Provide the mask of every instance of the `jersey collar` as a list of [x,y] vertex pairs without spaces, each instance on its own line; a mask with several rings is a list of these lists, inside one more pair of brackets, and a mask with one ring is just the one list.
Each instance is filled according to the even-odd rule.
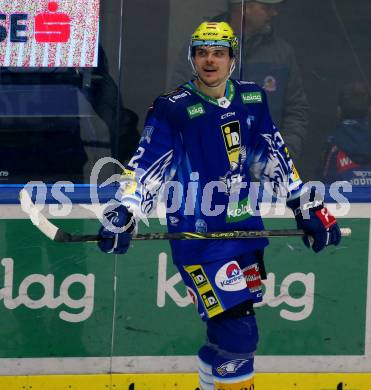
[[228,79],[227,81],[226,88],[226,92],[224,97],[217,99],[216,99],[205,94],[198,90],[195,85],[191,82],[186,83],[184,86],[188,89],[195,93],[199,96],[204,100],[210,103],[223,108],[228,108],[233,99],[235,95],[235,88],[232,81]]

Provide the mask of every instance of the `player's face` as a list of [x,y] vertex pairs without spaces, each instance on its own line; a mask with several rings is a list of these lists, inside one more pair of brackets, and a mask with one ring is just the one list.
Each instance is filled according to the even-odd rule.
[[194,64],[198,73],[199,78],[208,86],[212,87],[218,85],[229,77],[229,73],[232,63],[233,59],[229,55],[229,50],[227,47],[223,47],[201,46],[202,47],[197,47],[195,51]]

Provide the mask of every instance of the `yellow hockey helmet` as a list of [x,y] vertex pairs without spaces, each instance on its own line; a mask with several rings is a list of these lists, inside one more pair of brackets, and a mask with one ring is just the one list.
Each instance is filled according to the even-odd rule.
[[197,28],[192,35],[191,40],[191,47],[194,48],[198,46],[224,46],[230,48],[233,54],[234,54],[238,46],[238,40],[234,33],[232,27],[226,22],[202,22]]

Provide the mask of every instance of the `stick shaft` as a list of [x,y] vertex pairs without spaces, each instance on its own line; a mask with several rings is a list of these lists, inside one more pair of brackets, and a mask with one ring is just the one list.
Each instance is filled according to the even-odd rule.
[[239,231],[217,232],[196,233],[196,232],[157,233],[137,234],[132,237],[133,240],[183,240],[206,239],[239,239],[254,238],[273,237],[296,236],[303,236],[304,232],[299,230],[291,229],[285,230],[273,230],[253,231],[255,230],[247,231]]
[[[132,236],[132,240],[183,240],[206,239],[243,239],[252,238],[275,237],[305,236],[304,230],[290,229],[282,229],[280,230],[270,230],[254,231],[256,230],[242,231],[214,232],[198,233],[194,232],[154,233],[137,234]],[[57,242],[96,242],[102,239],[99,235],[77,235],[66,232],[55,225],[40,212],[32,201],[30,194],[24,188],[20,192],[20,201],[22,210],[28,214],[33,224],[44,234],[49,238]],[[349,236],[352,230],[348,228],[342,228],[341,232],[343,236]]]
[[[138,241],[153,240],[183,240],[206,239],[244,239],[253,238],[276,237],[285,237],[304,236],[305,234],[303,230],[291,229],[279,229],[281,230],[243,231],[215,232],[199,233],[188,232],[165,233],[151,233],[137,234],[132,236],[132,240]],[[59,229],[58,233],[55,238],[55,241],[66,242],[96,242],[102,239],[99,235],[72,235]],[[352,233],[349,228],[342,228],[341,231],[343,236],[348,236]]]

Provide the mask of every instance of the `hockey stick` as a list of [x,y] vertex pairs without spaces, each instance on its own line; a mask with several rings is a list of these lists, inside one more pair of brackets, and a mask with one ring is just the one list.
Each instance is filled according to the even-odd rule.
[[[280,229],[282,230],[244,231],[212,232],[204,233],[185,232],[167,233],[158,233],[136,234],[132,236],[132,240],[173,240],[196,239],[241,239],[252,238],[275,237],[304,236],[304,231],[295,229]],[[56,226],[45,217],[32,201],[30,194],[23,188],[19,194],[22,210],[29,215],[32,223],[44,234],[53,241],[60,242],[96,242],[101,240],[100,235],[75,235],[64,231]],[[343,236],[351,236],[351,228],[342,228],[341,232]]]

